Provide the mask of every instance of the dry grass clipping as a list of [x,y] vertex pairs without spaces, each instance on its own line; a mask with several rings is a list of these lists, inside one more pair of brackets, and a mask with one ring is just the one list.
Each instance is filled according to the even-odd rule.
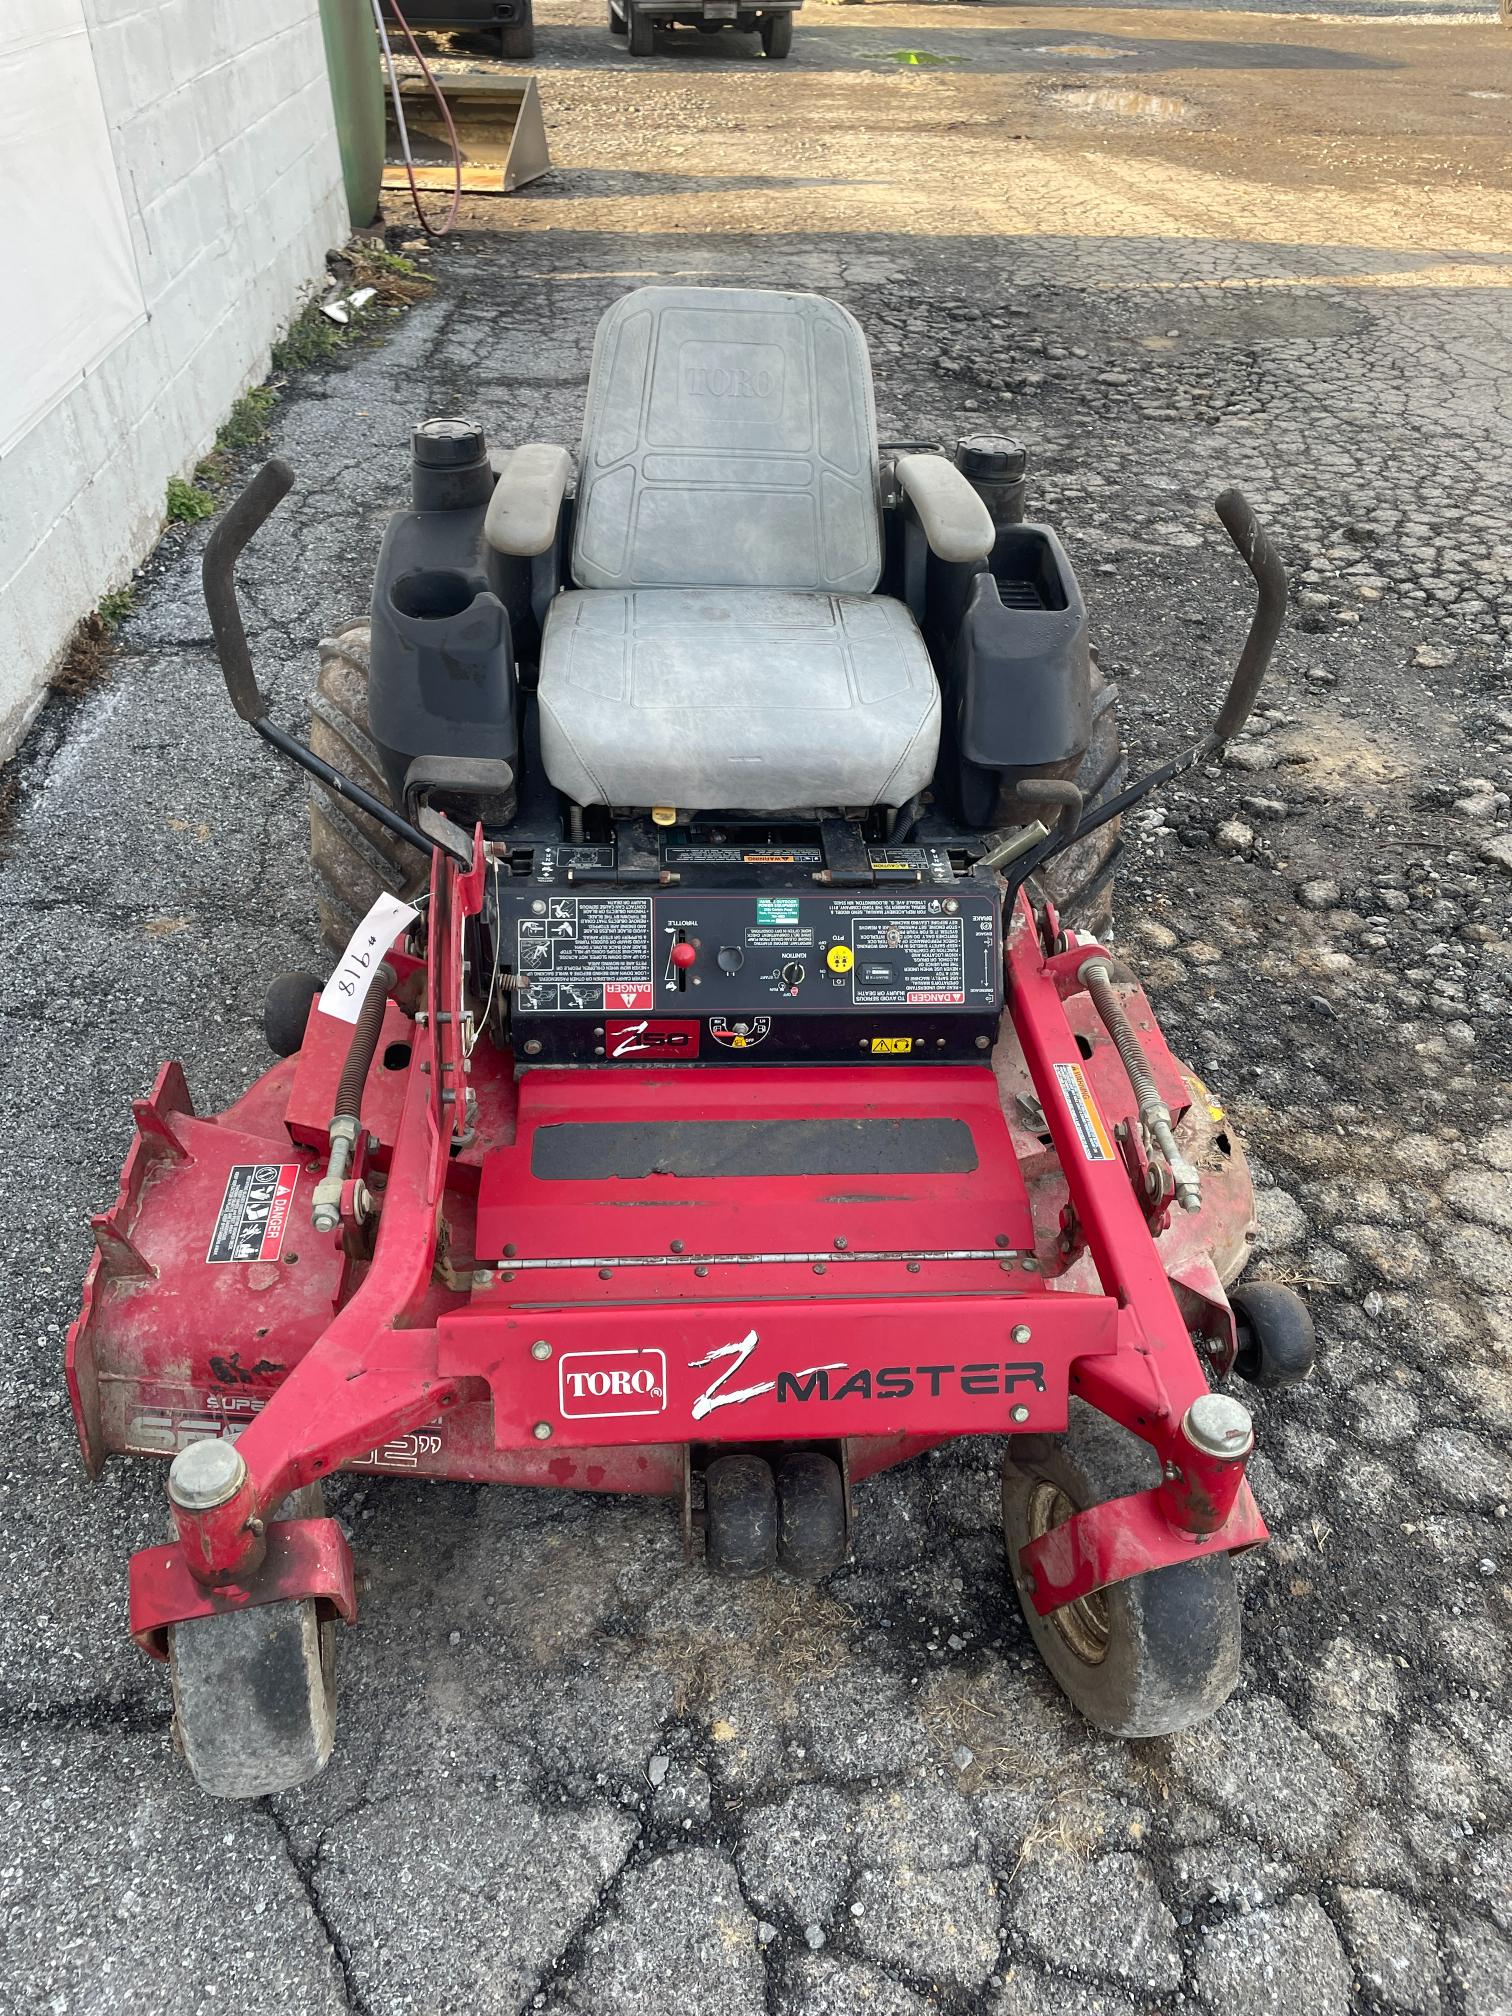
[[747,1630],[736,1639],[720,1628],[704,1633],[683,1628],[654,1639],[655,1655],[678,1673],[677,1711],[683,1714],[695,1699],[706,1702],[717,1698],[735,1683],[758,1676],[775,1683],[785,1702],[790,1702],[800,1688],[833,1675],[849,1662],[849,1637],[855,1621],[847,1608],[822,1589],[771,1582],[752,1584],[747,1593]]
[[108,679],[114,641],[112,627],[97,609],[84,617],[77,626],[65,650],[62,660],[49,683],[49,691],[68,697],[79,697],[92,691]]
[[404,256],[390,252],[379,239],[357,239],[345,250],[351,272],[348,291],[372,286],[380,301],[393,306],[409,306],[433,292],[434,281]]

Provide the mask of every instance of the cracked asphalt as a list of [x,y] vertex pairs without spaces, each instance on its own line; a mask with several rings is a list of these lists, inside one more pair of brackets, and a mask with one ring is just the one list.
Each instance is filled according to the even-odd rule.
[[[1260,715],[1221,768],[1185,780],[1130,821],[1117,924],[1177,1046],[1231,1105],[1260,1182],[1260,1269],[1309,1294],[1324,1354],[1309,1388],[1258,1399],[1254,1480],[1274,1540],[1243,1563],[1245,1678],[1229,1707],[1189,1736],[1121,1747],[1080,1725],[1040,1670],[1006,1582],[997,1514],[997,1446],[962,1442],[862,1487],[854,1561],[824,1589],[720,1585],[685,1567],[666,1505],[345,1477],[331,1491],[367,1579],[362,1624],[342,1638],[339,1754],[313,1787],[251,1808],[203,1802],[170,1750],[166,1685],[125,1637],[125,1559],[162,1531],[161,1472],[143,1463],[82,1475],[62,1384],[62,1335],[130,1134],[128,1104],[172,1053],[210,1111],[264,1067],[258,1012],[270,975],[318,960],[300,784],[235,724],[221,692],[196,581],[203,529],[170,538],[147,568],[108,684],[48,708],[18,762],[18,807],[0,877],[12,951],[0,975],[5,1464],[0,1479],[0,2011],[553,2011],[555,2016],[968,2016],[1512,2012],[1512,1069],[1512,540],[1508,512],[1512,209],[1503,173],[1512,45],[1487,9],[1446,19],[1013,7],[806,7],[788,66],[763,66],[740,38],[679,38],[633,67],[588,0],[547,0],[538,65],[556,172],[527,196],[469,203],[425,304],[285,389],[272,438],[300,484],[241,572],[255,650],[281,719],[301,719],[319,637],[363,605],[384,517],[403,495],[409,425],[431,411],[475,411],[498,442],[576,439],[594,321],[624,288],[657,276],[817,288],[847,302],[872,338],[883,434],[942,439],[999,424],[1030,442],[1034,505],[1068,540],[1136,760],[1184,739],[1212,707],[1248,616],[1243,582],[1209,507],[1223,482],[1242,482],[1294,571],[1294,610]],[[900,48],[957,60],[901,67]]]

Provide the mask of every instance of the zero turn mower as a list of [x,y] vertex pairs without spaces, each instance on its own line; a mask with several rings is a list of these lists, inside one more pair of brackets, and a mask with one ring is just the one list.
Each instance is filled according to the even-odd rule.
[[171,1672],[179,1739],[199,1784],[221,1796],[265,1795],[318,1772],[332,1746],[334,1620],[357,1615],[352,1553],[319,1488],[334,1470],[663,1495],[678,1503],[688,1551],[724,1574],[823,1577],[845,1560],[858,1484],[956,1435],[1003,1436],[1006,1560],[1031,1633],[1064,1692],[1100,1728],[1133,1738],[1185,1727],[1225,1700],[1239,1671],[1239,1607],[1230,1560],[1267,1536],[1245,1476],[1251,1416],[1208,1375],[1286,1384],[1312,1365],[1307,1312],[1281,1287],[1232,1288],[1251,1241],[1253,1196],[1241,1148],[1221,1109],[1169,1050],[1134,973],[1100,940],[1122,811],[1216,751],[1248,716],[1285,610],[1281,565],[1238,491],[1216,509],[1260,591],[1248,639],[1214,727],[1133,785],[1124,783],[1111,700],[1090,656],[1082,594],[1055,533],[1023,518],[1023,451],[987,437],[942,454],[877,444],[866,342],[849,313],[814,295],[656,286],[622,297],[598,328],[579,458],[536,443],[493,455],[471,420],[426,421],[414,434],[413,505],[390,521],[367,624],[325,645],[312,751],[273,724],[256,683],[232,583],[236,558],[294,480],[272,461],[225,514],[205,550],[205,592],[232,704],[260,735],[323,781],[314,854],[337,956],[328,977],[277,980],[265,1016],[277,1063],[224,1113],[199,1117],[175,1062],[134,1107],[137,1130],[68,1341],[68,1383],[88,1465],[117,1452],[167,1457],[173,1539],[131,1560],[131,1632]]

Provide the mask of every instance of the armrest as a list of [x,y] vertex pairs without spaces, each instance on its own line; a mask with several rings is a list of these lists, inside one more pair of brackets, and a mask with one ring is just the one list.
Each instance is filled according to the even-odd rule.
[[486,513],[484,530],[487,541],[497,552],[520,557],[535,557],[548,551],[555,542],[562,504],[571,470],[571,457],[564,448],[542,444],[527,444],[511,450],[505,458]]
[[975,562],[987,558],[995,542],[995,527],[986,506],[965,475],[941,455],[914,453],[900,456],[894,466],[895,480],[914,508],[931,552],[947,562]]

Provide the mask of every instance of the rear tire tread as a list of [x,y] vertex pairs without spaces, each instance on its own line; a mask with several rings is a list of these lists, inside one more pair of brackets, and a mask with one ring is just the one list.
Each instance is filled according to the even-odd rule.
[[[408,847],[361,810],[315,783],[310,786],[310,854],[317,885],[317,904],[324,942],[338,954],[378,896],[386,891],[407,896],[423,885],[425,870]],[[321,644],[316,688],[311,701],[310,745],[314,752],[387,804],[391,798],[379,753],[368,726],[369,624],[363,620],[348,624]]]

